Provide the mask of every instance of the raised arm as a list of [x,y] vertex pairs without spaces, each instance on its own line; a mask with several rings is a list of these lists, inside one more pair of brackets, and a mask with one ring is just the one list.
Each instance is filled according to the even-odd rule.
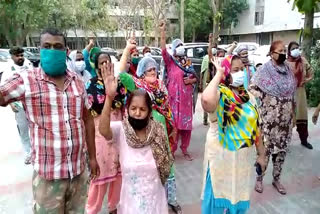
[[124,50],[120,60],[119,67],[120,72],[124,72],[126,71],[126,67],[128,59],[130,55],[131,50],[136,48],[136,42],[135,37],[131,37],[133,38],[130,38],[127,42],[126,46]]
[[89,43],[85,48],[86,51],[89,52],[90,52],[90,51],[94,46],[94,41],[95,40],[91,39],[90,38]]
[[217,73],[209,84],[204,91],[202,95],[201,100],[202,106],[205,111],[210,113],[215,111],[217,107],[219,100],[220,96],[220,92],[218,91],[218,87],[224,75],[224,68],[222,68],[219,64],[217,59],[215,57],[214,59],[214,65],[217,69]]
[[231,46],[227,51],[227,55],[232,55],[233,52],[236,47],[237,47],[238,43],[235,41],[234,41]]
[[107,64],[104,64],[104,65],[101,70],[102,77],[104,81],[106,93],[106,97],[103,110],[102,110],[100,122],[99,126],[99,130],[100,134],[106,138],[106,140],[110,140],[113,138],[112,133],[111,126],[110,128],[111,116],[110,117],[111,112],[112,102],[117,92],[117,80],[114,76],[114,71],[112,62]]
[[162,51],[164,49],[166,49],[166,24],[164,20],[163,19],[160,23],[159,27],[160,31],[160,43]]

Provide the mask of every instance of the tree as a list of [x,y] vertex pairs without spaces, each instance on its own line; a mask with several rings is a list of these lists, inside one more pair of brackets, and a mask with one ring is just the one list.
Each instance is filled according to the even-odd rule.
[[9,45],[9,46],[18,45],[22,45],[25,41],[26,36],[33,31],[39,29],[45,24],[44,20],[46,20],[50,11],[54,9],[58,1],[59,0],[9,0],[5,1],[0,1],[0,34],[4,36]]
[[207,31],[207,35],[210,31],[208,27],[209,26],[210,26],[212,14],[212,12],[208,4],[208,0],[187,0],[186,3],[186,14],[185,12],[186,21],[185,19],[186,25],[186,33],[188,38],[190,34],[192,38],[192,42],[195,42],[196,38],[196,33]]
[[[314,14],[315,8],[317,8],[320,1],[320,0],[293,0],[293,9],[297,7],[299,12],[305,15],[304,28],[302,33],[303,37],[302,46],[305,57],[309,60],[310,60],[311,49],[313,41],[312,40],[313,36],[313,32]],[[288,0],[289,3],[290,0]]]
[[160,20],[164,19],[165,17],[165,13],[167,10],[169,5],[167,0],[142,0],[150,11],[153,21],[154,32],[155,40],[155,46],[158,46],[159,44],[159,34],[160,36],[159,30],[159,26]]

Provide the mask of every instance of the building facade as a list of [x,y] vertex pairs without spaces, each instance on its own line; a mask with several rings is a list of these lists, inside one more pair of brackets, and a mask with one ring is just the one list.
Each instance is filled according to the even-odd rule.
[[[248,10],[242,12],[239,16],[239,23],[236,27],[229,29],[223,29],[221,35],[222,43],[227,44],[233,41],[246,42],[255,42],[261,45],[266,45],[276,40],[282,40],[286,43],[293,41],[300,41],[301,30],[303,29],[304,23],[304,15],[300,14],[297,9],[293,10],[292,1],[288,2],[287,0],[248,0],[249,8]],[[320,13],[315,13],[314,22],[314,28],[319,28],[320,24]]]

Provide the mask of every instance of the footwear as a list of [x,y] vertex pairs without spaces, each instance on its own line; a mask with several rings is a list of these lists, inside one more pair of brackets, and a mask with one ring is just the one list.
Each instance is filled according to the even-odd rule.
[[27,153],[25,157],[24,164],[28,165],[31,164],[31,153]]
[[193,160],[192,156],[188,153],[184,153],[183,155],[186,160],[191,161]]
[[182,214],[182,210],[180,205],[178,205],[178,204],[174,206],[175,205],[168,204],[170,208],[171,208],[174,213],[178,214]]
[[256,182],[255,187],[255,191],[259,193],[263,193],[263,177],[262,176],[258,176]]
[[307,142],[303,142],[300,144],[311,150],[313,149],[313,146],[309,143]]
[[286,190],[282,184],[278,181],[273,181],[272,184],[277,190],[280,194],[285,195],[286,195],[287,191],[286,193]]

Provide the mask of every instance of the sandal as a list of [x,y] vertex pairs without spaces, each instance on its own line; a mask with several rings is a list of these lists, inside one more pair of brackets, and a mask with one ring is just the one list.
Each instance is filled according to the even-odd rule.
[[188,153],[184,153],[183,155],[186,160],[191,161],[193,160],[192,156]]
[[168,204],[170,208],[171,208],[174,213],[178,214],[182,214],[182,209],[180,205],[176,205],[176,206],[169,204]]
[[257,178],[255,186],[255,191],[259,193],[263,193],[263,184],[262,180],[263,182],[262,176],[261,176],[257,177]]
[[286,193],[286,190],[282,184],[278,181],[273,181],[272,184],[277,190],[280,194],[285,195],[286,195],[287,191]]

